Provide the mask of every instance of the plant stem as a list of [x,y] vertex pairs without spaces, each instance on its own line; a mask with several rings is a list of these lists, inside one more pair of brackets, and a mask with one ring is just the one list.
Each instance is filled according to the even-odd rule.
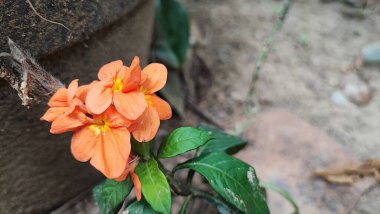
[[186,214],[186,212],[191,201],[193,199],[193,195],[189,195],[184,202],[179,212],[179,214]]
[[278,34],[282,28],[290,8],[292,4],[293,0],[284,0],[283,6],[280,12],[279,18],[275,25],[273,29],[265,40],[263,46],[258,55],[258,57],[255,63],[254,70],[251,82],[249,87],[249,91],[247,95],[248,111],[246,118],[241,124],[237,125],[233,134],[240,136],[246,129],[251,121],[254,114],[259,111],[260,107],[258,103],[254,103],[253,98],[254,100],[255,94],[255,85],[259,78],[262,71],[262,67],[266,60],[269,54],[272,49],[274,42]]

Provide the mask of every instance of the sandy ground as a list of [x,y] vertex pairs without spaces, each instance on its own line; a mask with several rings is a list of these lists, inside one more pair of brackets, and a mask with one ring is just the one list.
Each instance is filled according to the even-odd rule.
[[[342,146],[348,159],[335,160],[329,163],[318,165],[322,167],[352,161],[380,157],[380,98],[378,94],[380,87],[380,67],[360,65],[361,48],[369,43],[379,41],[380,25],[380,13],[369,9],[362,13],[346,5],[336,2],[325,3],[321,1],[311,1],[299,0],[294,2],[285,23],[274,44],[273,49],[264,65],[259,79],[255,86],[257,95],[255,98],[260,105],[259,113],[272,109],[283,109],[300,118],[331,138],[331,147]],[[282,1],[224,0],[207,0],[202,1],[182,0],[190,13],[195,31],[193,30],[194,39],[197,43],[195,51],[209,69],[212,84],[197,90],[204,91],[206,95],[197,98],[200,110],[205,111],[226,129],[233,131],[247,118],[247,95],[253,74],[256,59],[265,39],[275,24],[282,5]],[[353,208],[353,202],[342,202],[340,209],[338,203],[314,203],[315,208],[326,206],[325,213],[345,213],[349,210],[353,213],[376,213],[379,208],[378,202],[379,188],[373,188],[364,195]],[[289,136],[295,143],[317,143],[321,135],[316,135],[316,141],[309,140],[301,142],[308,137],[302,135],[292,136],[292,133],[284,133],[285,137]],[[332,161],[335,153],[331,150],[310,151],[310,153],[320,152],[313,157]],[[249,147],[239,157],[247,161],[252,160],[259,165],[258,160],[251,156],[256,154],[253,146]],[[301,207],[307,207],[303,201],[316,200],[311,192],[304,192],[304,198],[299,199]],[[253,133],[259,136],[275,137],[279,133]],[[254,137],[246,137],[252,143],[263,141]],[[244,136],[252,136],[253,129],[246,129]],[[301,155],[305,160],[305,167],[309,167],[307,155]],[[326,195],[334,187],[326,187]],[[276,155],[276,150],[264,145]],[[297,190],[289,189],[297,197]],[[292,149],[286,156],[293,157]],[[370,2],[370,8],[379,7]],[[294,182],[296,178],[282,182]],[[273,164],[274,170],[281,170]],[[288,129],[285,125],[281,131]],[[266,130],[272,131],[269,125]],[[259,130],[261,124],[256,124]],[[313,180],[310,185],[316,184]],[[277,125],[274,119],[273,125]],[[315,213],[308,209],[309,213]]]
[[[300,0],[295,2],[279,35],[272,51],[262,69],[262,73],[256,87],[259,101],[263,109],[274,107],[281,107],[286,108],[309,122],[325,131],[340,143],[344,145],[361,158],[380,157],[380,130],[380,97],[376,92],[380,87],[380,67],[364,67],[355,73],[348,68],[360,55],[362,47],[368,43],[380,40],[378,36],[380,32],[380,13],[372,13],[363,19],[345,16],[343,12],[347,10],[347,6],[339,3],[323,3],[319,1],[304,1]],[[183,0],[191,15],[193,21],[200,31],[202,45],[196,52],[204,59],[211,72],[213,83],[212,87],[207,90],[207,94],[200,102],[203,109],[207,109],[229,128],[237,116],[246,111],[244,105],[253,73],[255,60],[265,38],[273,27],[282,4],[281,1],[224,0],[190,1]],[[354,104],[345,102],[338,104],[334,103],[331,98],[335,92],[341,90],[341,85],[345,83],[347,72],[368,81],[369,86],[375,91],[375,95],[368,105],[360,107]]]

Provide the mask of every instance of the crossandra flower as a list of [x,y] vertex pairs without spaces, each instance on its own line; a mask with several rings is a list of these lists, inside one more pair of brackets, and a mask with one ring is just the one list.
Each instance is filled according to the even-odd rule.
[[128,119],[133,120],[137,119],[143,113],[147,106],[147,104],[144,98],[144,94],[139,89],[139,85],[141,81],[141,69],[139,65],[139,58],[135,57],[130,67],[123,66],[122,60],[118,60],[105,65],[99,70],[98,77],[100,81],[93,86],[88,93],[86,100],[86,105],[90,112],[96,114],[100,114],[103,112],[112,104],[114,105],[118,112]]
[[145,67],[142,71],[142,75],[143,77],[142,82],[140,85],[140,91],[145,95],[145,99],[148,105],[148,106],[143,113],[134,123],[130,128],[131,131],[135,139],[140,142],[149,141],[153,139],[157,132],[160,125],[160,120],[165,120],[170,119],[172,115],[172,111],[170,105],[165,101],[156,95],[155,92],[156,92],[163,88],[166,83],[167,79],[167,70],[165,66],[161,64],[157,63],[152,63]]
[[46,121],[51,122],[55,120],[59,117],[65,115],[67,115],[73,112],[76,106],[84,105],[83,104],[83,103],[77,96],[76,98],[76,94],[78,90],[78,81],[77,79],[72,81],[69,85],[67,89],[65,88],[59,88],[55,94],[53,95],[48,103],[49,108],[45,114],[41,117],[41,120],[45,120]]
[[[131,123],[131,122],[118,113],[114,107],[110,106],[105,112],[99,115],[93,115],[93,118],[89,118],[84,123],[82,118],[74,117],[69,122],[66,117],[65,120],[59,121],[68,124],[79,124],[83,121],[82,125],[75,127],[75,131],[72,138],[71,145],[71,151],[75,158],[79,161],[85,162],[90,160],[90,162],[94,167],[100,171],[108,178],[117,178],[122,174],[126,166],[131,149],[130,138],[130,133],[127,128]],[[67,131],[67,125],[60,125],[64,128],[61,132]],[[71,130],[72,126],[68,129]]]
[[142,196],[141,193],[141,183],[138,177],[134,172],[135,167],[138,165],[138,157],[134,157],[134,158],[129,157],[128,162],[124,171],[118,178],[115,178],[116,181],[123,181],[128,177],[126,176],[130,175],[135,188],[135,192],[137,200],[140,201]]

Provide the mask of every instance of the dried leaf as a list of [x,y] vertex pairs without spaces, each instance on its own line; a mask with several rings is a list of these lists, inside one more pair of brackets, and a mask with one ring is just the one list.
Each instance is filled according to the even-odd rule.
[[358,180],[359,180],[367,176],[371,176],[375,178],[380,184],[380,159],[370,159],[360,164],[350,165],[340,167],[336,167],[320,171],[315,172],[313,175],[321,178],[331,183],[340,184],[351,184]]

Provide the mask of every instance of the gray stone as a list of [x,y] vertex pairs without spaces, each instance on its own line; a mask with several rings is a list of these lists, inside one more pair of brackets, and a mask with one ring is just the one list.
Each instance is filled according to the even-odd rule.
[[[135,1],[80,1],[61,1],[57,3],[48,3],[44,7],[40,0],[35,4],[36,8],[47,8],[42,10],[45,16],[49,17],[57,12],[51,19],[63,21],[66,16],[71,17],[64,20],[73,20],[64,23],[71,27],[77,32],[84,32],[84,36],[73,36],[75,44],[66,41],[67,31],[59,26],[52,25],[43,21],[36,21],[37,17],[32,16],[31,11],[25,19],[16,19],[15,24],[4,31],[4,22],[9,21],[6,17],[16,14],[21,16],[27,7],[21,5],[25,1],[8,1],[4,2],[0,0],[0,5],[4,4],[9,7],[16,9],[4,14],[4,8],[0,7],[1,42],[6,42],[5,36],[10,36],[22,47],[29,50],[38,56],[38,60],[45,69],[55,75],[66,84],[73,79],[80,78],[80,84],[87,83],[94,79],[100,66],[112,60],[121,59],[129,64],[134,55],[139,55],[143,63],[147,62],[153,26],[154,12],[154,0],[141,1],[136,7]],[[102,178],[101,174],[88,164],[75,161],[70,152],[70,134],[58,135],[50,135],[49,130],[49,124],[38,120],[46,109],[46,105],[42,104],[28,109],[20,105],[20,101],[16,94],[5,81],[0,80],[0,117],[2,122],[0,128],[0,213],[46,213],[58,207],[79,193],[88,189]],[[30,19],[35,21],[33,27],[18,24]],[[18,31],[26,33],[25,36],[17,35]],[[4,52],[4,44],[0,44],[0,50]],[[56,4],[61,5],[63,9],[56,9]],[[87,24],[79,23],[81,19],[86,20]],[[61,20],[57,18],[58,14],[62,14]],[[92,6],[87,9],[86,4]],[[20,25],[19,31],[15,28]],[[0,59],[0,64],[5,61]],[[79,42],[83,38],[87,39]]]

